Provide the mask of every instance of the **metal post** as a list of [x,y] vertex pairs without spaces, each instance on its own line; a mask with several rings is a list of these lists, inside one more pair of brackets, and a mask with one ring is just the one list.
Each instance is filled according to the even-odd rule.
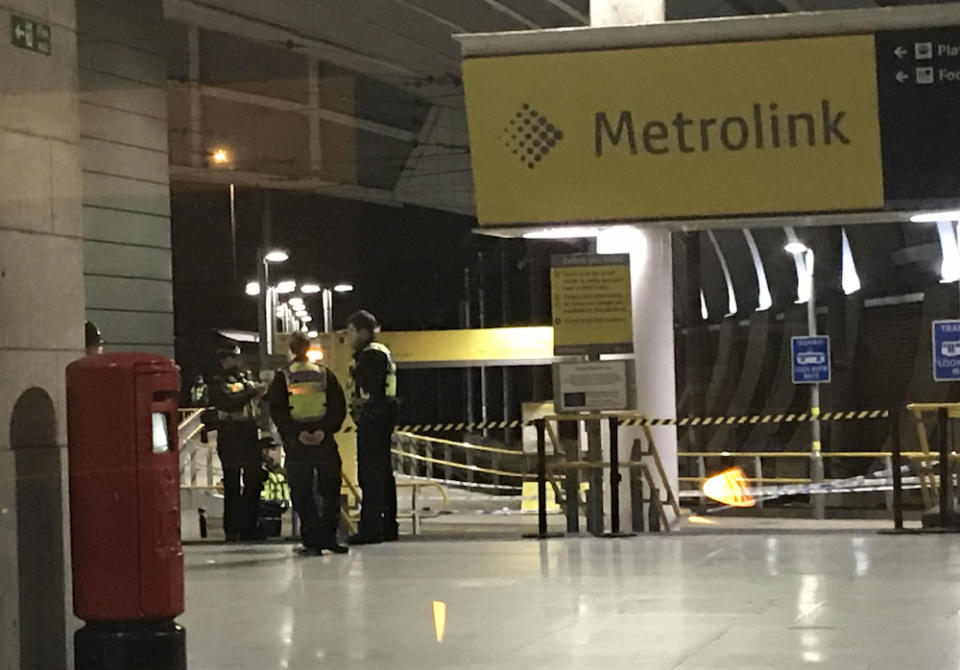
[[[887,481],[893,481],[893,470],[892,459],[890,456],[886,456],[884,460],[885,466],[885,477]],[[885,492],[885,504],[887,511],[893,511],[893,489]]]
[[951,502],[952,492],[951,480],[949,463],[950,459],[948,433],[948,425],[949,417],[947,408],[941,407],[937,412],[937,443],[939,455],[939,474],[940,480],[939,484],[940,502],[940,527],[945,528],[950,527],[950,517],[953,510]]
[[[819,382],[811,385],[811,413],[812,417],[811,428],[812,438],[810,460],[811,480],[814,485],[824,482],[824,468],[822,454],[820,411],[820,391]],[[817,336],[816,306],[815,265],[813,249],[808,249],[806,255],[807,272],[810,285],[809,299],[807,305],[808,335]],[[825,518],[825,495],[814,495],[812,501],[813,515],[815,519],[821,520]]]
[[[763,485],[763,477],[762,458],[759,456],[754,456],[754,473],[755,481],[754,486],[759,489],[762,489]],[[762,510],[764,506],[764,501],[762,496],[757,498],[757,508]]]
[[547,492],[546,471],[546,430],[545,419],[539,417],[535,422],[537,437],[537,487],[538,509],[538,533],[532,537],[539,539],[548,539],[547,512]]
[[621,476],[619,470],[619,455],[618,422],[617,418],[613,417],[609,419],[610,465],[609,482],[611,493],[611,529],[612,535],[619,535],[620,531],[620,482]]
[[237,280],[237,227],[236,218],[235,195],[235,186],[232,182],[229,186],[229,210],[231,235],[232,265],[232,276],[233,280]]
[[[580,470],[567,467],[565,471],[564,486],[566,505],[566,533],[576,535],[580,533],[579,516],[580,488],[579,482],[580,478]],[[572,462],[580,460],[579,434],[577,440],[563,440],[566,446],[565,455],[568,462]]]
[[892,458],[893,490],[893,504],[894,524],[895,530],[903,530],[902,481],[902,467],[900,421],[900,408],[896,407],[890,411]]
[[270,308],[269,291],[269,274],[268,265],[264,258],[265,250],[261,246],[257,251],[258,282],[260,289],[258,296],[258,328],[259,342],[258,346],[260,369],[261,374],[269,370],[268,330],[271,323],[272,316],[269,312]]
[[333,291],[329,288],[323,288],[322,291],[323,328],[323,333],[333,333]]

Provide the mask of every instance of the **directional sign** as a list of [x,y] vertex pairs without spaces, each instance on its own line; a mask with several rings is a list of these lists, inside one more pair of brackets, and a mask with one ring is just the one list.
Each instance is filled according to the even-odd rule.
[[939,320],[932,323],[933,335],[933,365],[934,381],[939,382],[960,381],[960,320]]
[[48,55],[52,54],[52,34],[50,25],[16,15],[11,15],[11,41],[14,46],[24,49]]
[[827,383],[831,381],[830,347],[829,336],[800,336],[791,338],[792,372],[793,384]]
[[957,114],[960,104],[960,27],[906,31],[884,32],[876,34],[878,95],[883,161],[883,181],[887,209],[952,207],[956,205],[960,187],[960,172],[956,168],[956,158],[960,153],[960,125]]

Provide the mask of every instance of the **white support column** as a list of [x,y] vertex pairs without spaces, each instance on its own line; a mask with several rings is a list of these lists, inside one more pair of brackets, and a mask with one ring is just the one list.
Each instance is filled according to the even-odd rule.
[[[636,370],[637,410],[651,417],[674,417],[676,410],[672,257],[670,232],[655,226],[623,226],[603,233],[597,238],[597,252],[602,253],[630,253],[633,289],[634,353]],[[654,23],[665,21],[665,0],[591,0],[591,24],[595,26]],[[671,488],[677,492],[677,433],[674,427],[651,428]],[[620,489],[622,529],[631,528],[630,489],[629,471],[623,470]],[[642,436],[642,428],[620,428],[620,460],[629,460],[634,440]]]
[[592,26],[603,26],[660,23],[665,21],[665,0],[592,0],[590,4],[590,21]]

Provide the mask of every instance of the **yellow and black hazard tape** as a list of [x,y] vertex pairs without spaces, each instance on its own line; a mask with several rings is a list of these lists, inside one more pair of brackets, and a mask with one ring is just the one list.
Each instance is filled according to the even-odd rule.
[[862,420],[889,418],[889,410],[862,410],[860,411],[845,411],[817,413],[810,412],[802,413],[789,413],[716,417],[685,417],[677,419],[669,418],[625,418],[620,421],[620,425],[629,426],[669,426],[692,427],[753,425],[809,422],[819,418],[820,421]]
[[[889,418],[890,410],[856,410],[852,411],[787,413],[708,417],[658,418],[621,416],[613,415],[601,418],[617,418],[620,426],[637,427],[675,426],[682,427],[713,427],[797,423],[809,422],[818,419],[823,422],[854,420],[872,420]],[[413,433],[433,433],[504,429],[509,428],[514,429],[533,426],[535,421],[501,420],[499,421],[463,422],[447,422],[398,425],[396,430],[400,432]],[[597,420],[599,415],[587,415],[580,419],[573,414],[563,416],[563,421],[588,420]],[[356,428],[352,425],[343,428],[343,433],[354,433]]]

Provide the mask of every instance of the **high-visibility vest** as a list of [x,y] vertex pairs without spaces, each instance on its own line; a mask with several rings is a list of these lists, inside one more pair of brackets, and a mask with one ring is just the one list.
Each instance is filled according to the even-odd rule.
[[327,406],[327,372],[325,368],[310,362],[295,361],[283,369],[289,395],[290,416],[295,420],[302,421],[319,420],[325,418]]
[[[254,397],[244,404],[241,409],[230,412],[223,410],[218,410],[218,415],[221,420],[241,420],[254,418],[258,418],[260,414],[259,398]],[[238,393],[244,391],[247,387],[247,380],[242,374],[239,378],[231,376],[226,382],[226,388],[231,393]]]
[[[378,342],[370,342],[362,351],[376,350],[382,353],[386,356],[388,367],[385,382],[385,397],[394,399],[397,395],[397,388],[396,365],[393,359],[392,354],[386,346]],[[370,398],[370,394],[359,387],[356,381],[356,362],[355,360],[350,363],[349,393],[353,405],[362,405]]]
[[281,470],[274,471],[270,470],[266,470],[267,477],[265,481],[261,494],[261,499],[267,501],[290,501],[290,491],[287,479],[283,471]]

